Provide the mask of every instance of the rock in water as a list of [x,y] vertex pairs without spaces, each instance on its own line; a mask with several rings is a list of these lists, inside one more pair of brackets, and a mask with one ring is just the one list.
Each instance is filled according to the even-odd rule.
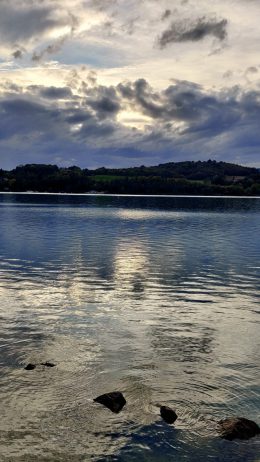
[[219,428],[220,437],[228,440],[239,439],[248,439],[254,437],[260,433],[260,428],[255,422],[242,417],[231,417],[218,422]]
[[167,406],[161,406],[160,409],[160,414],[162,418],[165,422],[169,424],[173,424],[176,420],[178,416],[177,415],[174,410]]
[[94,401],[104,405],[105,406],[113,412],[115,413],[119,413],[122,409],[126,403],[126,401],[122,393],[120,392],[110,392],[112,393],[107,393],[100,396],[94,399]]
[[32,370],[36,368],[36,365],[34,364],[30,363],[23,369],[28,370]]
[[47,367],[54,367],[57,365],[53,363],[46,361],[48,362],[42,363],[40,364]]

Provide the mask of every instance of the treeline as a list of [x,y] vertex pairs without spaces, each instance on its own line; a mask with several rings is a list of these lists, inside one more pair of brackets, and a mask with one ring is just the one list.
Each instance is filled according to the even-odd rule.
[[119,194],[162,194],[217,195],[260,195],[260,172],[256,169],[228,163],[209,160],[205,162],[185,162],[161,164],[157,166],[147,167],[143,166],[139,167],[118,169],[109,169],[104,167],[94,170],[82,169],[75,166],[60,169],[57,165],[31,164],[19,166],[10,171],[0,170],[0,191],[9,191],[20,192],[24,191],[49,192],[85,193],[94,191],[99,192]]

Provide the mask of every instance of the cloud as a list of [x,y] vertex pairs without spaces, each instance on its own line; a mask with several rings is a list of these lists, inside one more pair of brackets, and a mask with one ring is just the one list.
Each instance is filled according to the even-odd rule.
[[27,134],[35,135],[40,133],[49,131],[51,134],[55,123],[58,127],[60,115],[60,111],[54,108],[49,109],[43,105],[34,101],[32,98],[27,98],[15,97],[11,98],[3,99],[0,104],[1,117],[0,132],[0,139],[6,139],[11,137],[20,135],[26,137]]
[[17,2],[17,0],[10,2],[3,0],[1,3],[0,28],[0,40],[6,43],[10,42],[11,43],[22,41],[27,41],[34,37],[36,38],[40,35],[57,27],[62,27],[66,25],[68,21],[66,15],[61,13],[49,4],[46,6],[40,6],[36,4],[28,2]]
[[16,48],[12,55],[16,59],[23,58],[27,49],[33,51],[32,60],[36,62],[51,54],[57,53],[68,39],[72,37],[78,26],[79,22],[76,16],[69,11],[66,7],[61,7],[58,1],[51,1],[45,0],[41,1],[25,0],[12,0],[12,3],[5,0],[0,0],[0,40],[2,47]]
[[23,52],[20,50],[16,50],[16,51],[12,53],[12,56],[16,59],[21,59],[23,55]]
[[129,101],[132,107],[137,107],[144,114],[154,119],[160,119],[165,122],[172,121],[181,121],[185,122],[194,120],[199,117],[203,104],[213,105],[214,99],[205,95],[199,85],[190,82],[182,81],[176,81],[175,85],[171,85],[161,92],[156,92],[145,79],[140,79],[132,83],[118,84],[118,89],[124,99]]
[[128,83],[119,84],[118,89],[121,94],[125,99],[129,101],[133,108],[136,106],[144,113],[149,116],[153,118],[157,118],[161,117],[164,111],[163,102],[160,98],[158,94],[153,90],[145,79],[139,79],[132,83],[128,82]]
[[30,91],[35,92],[41,97],[46,99],[55,100],[72,99],[73,95],[71,89],[68,87],[56,87],[52,86],[48,87],[42,86],[32,85],[34,86],[29,86],[27,89]]
[[69,35],[65,35],[57,40],[53,43],[48,45],[48,46],[39,52],[34,51],[33,55],[32,56],[32,61],[36,61],[34,62],[40,61],[47,55],[55,54],[56,53],[60,51],[65,42],[69,37]]
[[223,19],[218,21],[215,19],[208,19],[205,17],[201,17],[193,23],[189,21],[185,22],[173,22],[169,28],[164,31],[158,40],[158,44],[160,48],[164,48],[172,43],[189,42],[195,42],[203,40],[206,36],[212,36],[216,38],[221,41],[225,39],[227,35],[227,25],[228,23],[226,19]]
[[[23,88],[17,88],[15,93],[6,92],[0,100],[0,112],[1,116],[0,129],[0,140],[15,138],[19,137],[24,138],[28,137],[32,140],[32,144],[37,144],[44,136],[67,139],[76,144],[86,141],[90,144],[100,136],[100,144],[106,143],[106,137],[113,133],[117,124],[115,117],[120,108],[120,102],[115,88],[96,85],[94,88],[86,84],[85,91],[81,98],[73,93],[70,87],[45,87],[41,85],[33,85]],[[9,90],[10,86],[4,86]]]
[[212,156],[229,156],[234,159],[240,148],[236,142],[238,138],[243,147],[244,159],[257,157],[258,130],[257,126],[259,89],[258,45],[260,36],[257,20],[260,10],[259,2],[241,0],[234,6],[231,0],[221,0],[217,2],[177,0],[173,2],[169,0],[121,0],[0,0],[0,69],[1,73],[0,96],[0,162],[4,156],[16,159],[21,152],[19,162],[37,155],[41,162],[52,158],[71,159],[70,150],[81,163],[84,153],[102,164],[103,157],[109,165],[117,159],[125,165],[134,158],[138,165],[138,156],[151,164],[156,159],[203,157],[208,152]]
[[96,88],[98,89],[90,90],[88,88],[87,104],[95,111],[98,116],[98,118],[102,119],[108,117],[112,117],[118,113],[120,109],[120,100],[117,94],[115,89],[112,87],[108,87],[100,86]]
[[[7,84],[2,87],[2,96],[0,100],[0,150],[20,164],[19,153],[23,153],[24,162],[31,160],[35,151],[36,160],[42,162],[60,157],[60,163],[65,163],[72,156],[79,165],[93,165],[94,159],[98,157],[101,165],[105,164],[101,157],[106,158],[106,165],[114,165],[115,159],[121,159],[121,165],[128,165],[141,163],[154,164],[158,160],[204,159],[210,157],[234,161],[239,153],[243,152],[243,164],[248,155],[248,162],[257,157],[260,138],[258,127],[260,115],[260,91],[244,91],[238,87],[217,92],[210,91],[195,83],[178,80],[161,90],[156,90],[144,78],[135,81],[122,82],[115,86],[99,85],[94,79],[91,83],[87,80],[83,86],[81,94],[75,94],[70,87],[59,87],[38,85],[12,89]],[[134,113],[137,117],[146,116],[146,121],[142,127],[126,126],[120,118],[121,111]]]
[[228,79],[232,77],[233,77],[233,72],[230,70],[228,70],[223,73],[223,77],[224,79]]
[[164,20],[169,18],[171,16],[172,12],[170,9],[166,9],[162,15],[162,18],[161,18],[164,22]]
[[70,13],[68,13],[68,24],[70,28],[70,32],[60,37],[55,41],[52,43],[48,45],[42,50],[39,52],[34,51],[33,55],[32,56],[32,61],[40,61],[47,55],[51,55],[57,53],[61,50],[63,46],[66,41],[73,37],[73,35],[76,30],[79,23],[77,18],[73,15]]
[[255,74],[259,73],[258,72],[258,68],[255,66],[251,66],[247,68],[246,73]]

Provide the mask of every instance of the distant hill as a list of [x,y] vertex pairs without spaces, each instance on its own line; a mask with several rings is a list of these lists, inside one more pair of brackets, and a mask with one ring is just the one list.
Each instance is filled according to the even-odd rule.
[[76,166],[61,168],[55,165],[35,164],[30,164],[19,166],[10,171],[0,170],[0,191],[23,191],[83,193],[92,191],[119,194],[165,194],[240,195],[260,195],[260,174],[259,169],[251,168],[229,163],[209,160],[207,161],[199,161],[173,162],[146,167],[147,166],[114,169],[102,167],[95,170],[82,169]]
[[102,168],[95,171],[109,172],[113,174],[121,174],[131,176],[137,176],[141,175],[148,176],[159,176],[167,178],[185,178],[191,180],[200,180],[211,179],[215,176],[248,176],[256,174],[258,169],[241,166],[234,164],[209,160],[210,161],[190,161],[174,163],[174,162],[167,163],[156,166],[145,167],[145,166],[123,169],[108,169]]

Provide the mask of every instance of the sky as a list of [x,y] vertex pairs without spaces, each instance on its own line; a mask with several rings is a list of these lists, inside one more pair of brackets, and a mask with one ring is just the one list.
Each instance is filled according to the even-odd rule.
[[259,26],[260,0],[33,0],[0,0],[0,168],[9,169],[21,164],[32,163],[45,163],[66,166],[76,165],[87,168],[156,165],[160,163],[212,159],[260,167],[260,30]]

